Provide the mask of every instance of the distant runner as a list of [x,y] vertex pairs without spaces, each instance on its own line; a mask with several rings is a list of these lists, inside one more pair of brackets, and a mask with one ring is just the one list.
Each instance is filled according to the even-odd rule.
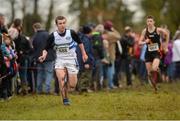
[[[156,93],[157,91],[157,85],[156,87],[157,79],[157,72],[159,71],[159,67],[161,56],[161,49],[166,53],[168,50],[168,45],[169,35],[167,31],[161,28],[157,27],[155,27],[155,23],[154,18],[153,16],[148,16],[146,20],[147,27],[143,30],[141,35],[140,37],[139,44],[141,45],[146,44],[147,46],[146,52],[145,55],[145,59],[146,67],[148,74],[148,79],[152,84],[155,90]],[[163,48],[161,48],[160,34],[161,34],[165,35],[166,39],[166,46]]]

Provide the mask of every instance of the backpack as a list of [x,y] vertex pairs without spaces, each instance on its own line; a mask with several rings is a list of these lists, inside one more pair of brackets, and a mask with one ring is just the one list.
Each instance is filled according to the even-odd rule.
[[103,44],[102,40],[103,42],[103,40],[101,36],[100,32],[93,32],[92,35],[92,43],[93,53],[95,58],[100,58],[100,59],[104,58],[104,54],[103,51],[104,53]]

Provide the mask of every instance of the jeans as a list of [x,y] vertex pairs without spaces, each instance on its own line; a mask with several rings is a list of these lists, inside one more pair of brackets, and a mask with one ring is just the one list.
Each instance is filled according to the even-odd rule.
[[19,70],[20,80],[21,78],[21,83],[25,85],[28,85],[27,77],[28,63],[29,65],[28,59],[23,58],[25,59],[20,62],[20,66],[21,68]]
[[140,76],[141,80],[146,81],[144,82],[148,83],[147,77],[147,73],[146,66],[144,61],[140,60],[140,68],[139,66]]
[[113,79],[115,72],[114,62],[112,62],[111,65],[107,65],[106,67],[107,69],[106,73],[108,81],[108,86],[109,88],[113,88],[114,86]]
[[51,82],[53,78],[53,71],[54,65],[54,61],[47,61],[49,62],[38,63],[37,66],[37,91],[38,93],[42,93],[43,89],[43,82],[45,82],[45,91],[46,93],[50,93]]
[[95,61],[95,66],[92,71],[92,81],[94,81],[98,83],[98,84],[102,86],[103,84],[102,85],[103,81],[102,83],[101,79],[103,76],[103,66],[100,59],[96,60]]

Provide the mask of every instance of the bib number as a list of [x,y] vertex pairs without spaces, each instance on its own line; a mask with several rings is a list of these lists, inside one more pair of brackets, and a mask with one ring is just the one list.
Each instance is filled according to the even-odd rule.
[[148,47],[148,51],[152,52],[153,51],[158,51],[159,49],[158,43],[152,43],[154,44],[149,44]]
[[69,52],[69,48],[67,47],[59,47],[55,49],[60,53],[65,53]]

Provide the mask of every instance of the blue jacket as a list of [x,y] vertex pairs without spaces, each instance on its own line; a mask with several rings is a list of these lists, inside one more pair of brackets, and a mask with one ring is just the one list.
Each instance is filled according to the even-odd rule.
[[[47,41],[49,36],[49,33],[47,31],[43,30],[40,30],[38,31],[33,35],[32,40],[33,49],[32,58],[36,60],[37,61],[38,61],[38,57],[41,56],[42,52],[42,51],[46,46]],[[55,54],[55,50],[54,52],[53,48],[52,48],[48,50],[48,54],[46,60],[44,61],[54,61],[56,56]]]
[[77,57],[79,65],[80,70],[83,70],[84,68],[84,64],[89,64],[91,68],[92,67],[93,69],[94,65],[94,57],[92,51],[92,49],[91,38],[84,34],[80,32],[79,31],[78,35],[80,38],[84,46],[86,53],[88,56],[88,60],[84,63],[82,59],[82,55],[79,47],[78,45],[76,50],[77,54]]

